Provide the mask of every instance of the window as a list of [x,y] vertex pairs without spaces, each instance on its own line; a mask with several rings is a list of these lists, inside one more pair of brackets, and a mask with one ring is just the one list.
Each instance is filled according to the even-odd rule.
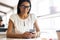
[[[51,30],[53,31],[54,29],[56,33],[56,30],[60,30],[60,0],[36,0],[38,1],[33,0],[32,3],[33,1],[32,6],[33,4],[32,8],[31,13],[34,13],[38,16],[40,16],[40,18],[38,18],[38,23],[41,30],[42,31],[45,33],[47,29],[47,31],[48,33],[50,29]],[[54,32],[52,33],[50,34],[50,38],[52,34],[55,38],[57,38],[56,34]],[[33,2],[34,1],[36,2]],[[53,34],[54,33],[54,36]],[[48,34],[47,33],[47,35],[48,35]],[[46,37],[46,36],[45,35],[45,37]]]

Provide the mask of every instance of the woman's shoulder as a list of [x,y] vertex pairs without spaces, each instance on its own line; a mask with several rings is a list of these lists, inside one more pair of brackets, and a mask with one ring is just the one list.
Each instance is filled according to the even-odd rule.
[[33,13],[31,13],[30,15],[31,17],[35,17],[37,16]]
[[15,19],[17,16],[17,14],[12,14],[10,17],[10,18]]
[[17,17],[17,14],[12,14],[10,17],[10,18],[14,23],[14,21]]
[[32,14],[28,14],[31,16],[35,16],[35,14],[31,13]]
[[31,15],[30,13],[30,17],[33,19],[37,19],[37,16],[36,15],[32,13]]

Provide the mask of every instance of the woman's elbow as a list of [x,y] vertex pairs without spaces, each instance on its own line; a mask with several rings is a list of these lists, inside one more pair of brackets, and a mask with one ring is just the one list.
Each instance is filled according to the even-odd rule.
[[10,35],[12,34],[7,32],[6,36],[7,38],[11,38],[12,35]]
[[7,32],[6,37],[9,38],[10,36],[9,32],[8,34]]

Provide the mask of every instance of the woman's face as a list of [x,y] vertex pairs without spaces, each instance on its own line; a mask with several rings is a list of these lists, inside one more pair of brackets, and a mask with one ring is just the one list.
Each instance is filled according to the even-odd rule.
[[28,13],[28,12],[30,8],[30,4],[27,2],[23,2],[20,7],[20,10],[22,14]]

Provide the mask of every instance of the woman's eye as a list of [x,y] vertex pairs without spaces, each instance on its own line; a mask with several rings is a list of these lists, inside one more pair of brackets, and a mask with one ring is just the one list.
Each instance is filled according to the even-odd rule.
[[26,6],[21,6],[24,8]]

